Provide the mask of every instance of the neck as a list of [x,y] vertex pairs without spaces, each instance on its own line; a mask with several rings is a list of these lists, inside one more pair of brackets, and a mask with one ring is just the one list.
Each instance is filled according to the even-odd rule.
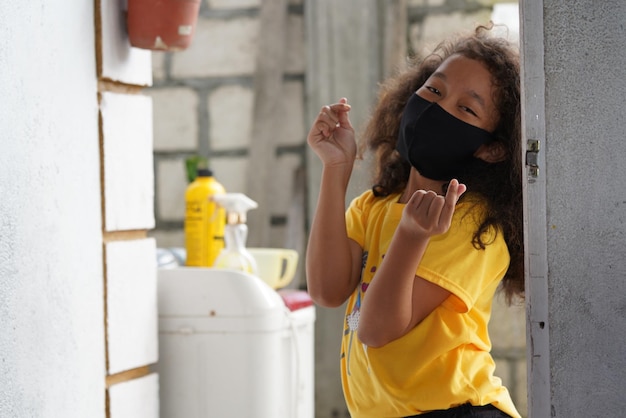
[[443,194],[443,186],[447,181],[432,180],[422,176],[415,168],[411,168],[410,175],[405,188],[399,200],[399,203],[407,203],[408,201],[415,191],[420,190],[431,190],[438,194]]

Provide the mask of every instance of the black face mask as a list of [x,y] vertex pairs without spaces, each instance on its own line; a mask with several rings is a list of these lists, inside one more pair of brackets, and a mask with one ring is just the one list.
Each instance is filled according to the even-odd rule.
[[424,99],[417,94],[413,94],[407,103],[402,116],[397,144],[397,150],[422,176],[433,180],[448,181],[459,176],[479,160],[473,155],[481,145],[493,141],[493,135],[482,129],[469,124],[448,113],[438,105]]

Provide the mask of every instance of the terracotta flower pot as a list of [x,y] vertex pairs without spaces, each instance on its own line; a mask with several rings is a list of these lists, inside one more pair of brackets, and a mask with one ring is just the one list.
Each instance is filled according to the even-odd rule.
[[195,33],[196,26],[201,0],[128,0],[128,8],[127,23],[130,42],[132,46],[145,49],[165,51],[178,51],[186,49],[190,44]]

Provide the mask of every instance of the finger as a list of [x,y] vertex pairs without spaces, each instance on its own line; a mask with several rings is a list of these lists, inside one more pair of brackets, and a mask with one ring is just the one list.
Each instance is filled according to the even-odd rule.
[[417,190],[412,195],[407,203],[407,206],[414,210],[418,209],[422,202],[426,194],[426,191],[422,190]]
[[445,205],[445,200],[443,196],[435,195],[432,199],[428,208],[428,218],[436,224],[440,222],[442,210]]
[[351,107],[352,106],[347,103],[347,98],[343,97],[336,103],[328,105],[333,111],[345,111],[350,109]]
[[412,208],[415,215],[420,218],[426,220],[430,219],[432,216],[431,207],[433,203],[434,199],[436,199],[437,195],[434,191],[417,190],[414,195],[416,198],[414,204]]
[[314,135],[319,135],[323,138],[327,138],[329,135],[329,133],[327,128],[325,125],[321,125],[315,127]]
[[339,120],[336,111],[331,108],[335,105],[325,105],[327,106],[323,106],[320,112],[319,117],[325,120],[330,124],[334,126],[336,126]]
[[430,220],[437,220],[438,217],[441,210],[442,205],[438,203],[444,199],[433,191],[427,191],[421,204],[424,216]]
[[455,204],[461,196],[467,189],[466,185],[458,182],[458,180],[454,179],[450,183],[456,186],[456,189]]
[[332,133],[335,127],[330,125],[326,122],[322,120],[318,120],[315,124],[313,129],[312,130],[312,131],[317,133],[317,132],[321,133],[323,137],[329,137]]
[[[329,105],[323,106],[321,110],[316,122],[325,123],[326,126],[319,125],[319,131],[326,137],[330,136],[333,133],[334,129],[340,126],[339,120],[339,116],[338,112],[342,106],[348,106],[348,111],[350,106],[341,104],[335,104],[333,105]],[[333,110],[334,107],[337,110]]]
[[465,192],[467,186],[463,185],[460,185],[456,179],[454,179],[449,183],[445,198],[445,202],[443,207],[441,211],[440,220],[446,222],[450,221],[454,212],[455,206],[457,201],[461,194]]
[[351,125],[348,118],[348,113],[351,109],[351,105],[347,104],[347,99],[343,98],[338,103],[329,105],[328,107],[332,113],[333,118],[335,121],[337,126],[350,127]]
[[339,118],[336,114],[332,114],[324,113],[320,115],[319,119],[323,121],[328,124],[328,126],[334,129],[334,128],[338,126],[339,122]]
[[348,108],[346,111],[338,113],[338,126],[343,127],[341,128],[351,129],[352,127],[351,123],[349,119],[349,113],[348,113],[350,109]]

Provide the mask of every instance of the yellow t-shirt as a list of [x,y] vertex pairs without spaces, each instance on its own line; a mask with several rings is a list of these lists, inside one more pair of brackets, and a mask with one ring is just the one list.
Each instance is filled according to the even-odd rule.
[[465,202],[458,203],[448,232],[431,238],[416,274],[450,291],[452,295],[406,335],[379,348],[368,348],[359,341],[356,333],[361,303],[367,293],[367,287],[381,262],[402,215],[404,204],[397,203],[399,194],[377,199],[370,190],[353,200],[346,213],[348,236],[363,247],[363,269],[360,283],[348,301],[342,343],[341,366],[344,393],[352,418],[385,418],[415,415],[432,410],[445,409],[467,403],[478,406],[492,404],[513,417],[519,417],[508,392],[499,378],[493,375],[495,364],[490,354],[491,344],[488,334],[488,323],[491,313],[492,298],[509,265],[509,253],[502,235],[493,230],[482,241],[490,244],[484,250],[476,249],[471,242],[482,212],[480,202],[467,196]]

